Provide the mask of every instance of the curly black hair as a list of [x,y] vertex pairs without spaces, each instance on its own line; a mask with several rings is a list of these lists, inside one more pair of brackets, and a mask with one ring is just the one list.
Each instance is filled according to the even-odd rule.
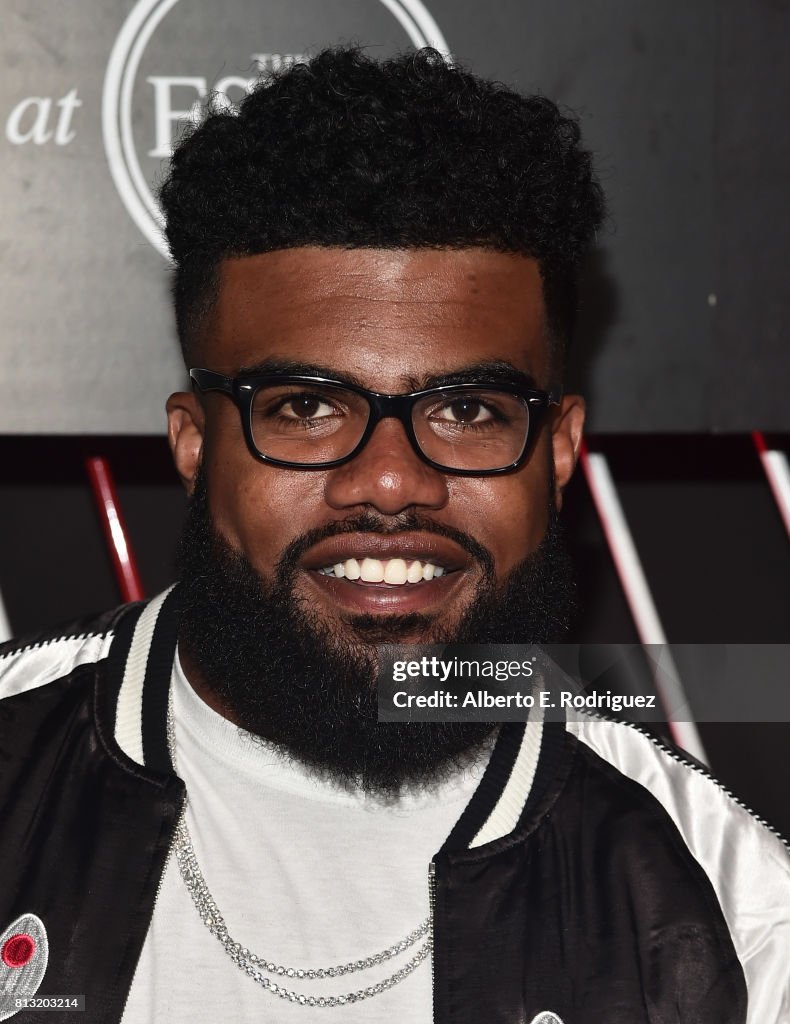
[[326,48],[311,59],[270,73],[241,103],[239,111],[215,110],[180,141],[160,193],[170,250],[175,263],[174,296],[179,337],[186,362],[216,295],[218,266],[222,259],[300,246],[465,248],[474,246],[527,255],[539,261],[552,340],[559,349],[567,349],[574,321],[578,265],[604,216],[603,194],[593,175],[591,154],[581,147],[578,123],[543,96],[522,96],[501,84],[476,77],[429,47],[379,62],[364,54],[358,46]]

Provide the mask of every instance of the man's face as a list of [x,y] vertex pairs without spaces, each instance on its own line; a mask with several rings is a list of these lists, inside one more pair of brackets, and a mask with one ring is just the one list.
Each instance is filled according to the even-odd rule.
[[[414,452],[399,421],[381,420],[363,451],[348,463],[328,470],[289,469],[260,463],[246,447],[238,410],[225,394],[180,394],[168,401],[171,443],[179,472],[190,493],[202,464],[212,523],[231,548],[243,554],[265,583],[275,581],[278,562],[290,544],[301,550],[290,596],[328,633],[346,641],[371,633],[371,620],[409,623],[400,640],[417,641],[449,636],[474,603],[486,573],[497,587],[537,548],[546,531],[550,503],[559,506],[562,489],[573,471],[585,412],[578,396],[566,396],[544,425],[527,461],[517,471],[497,476],[469,477],[446,474],[429,466]],[[372,391],[394,394],[417,390],[431,377],[467,371],[481,364],[506,363],[545,390],[553,383],[541,279],[535,260],[486,250],[398,250],[302,248],[228,260],[221,265],[218,297],[194,363],[231,376],[273,360],[312,367],[313,375],[353,379]],[[375,544],[389,533],[387,556],[435,562],[446,568],[441,578],[397,585],[329,578],[318,569],[352,557],[380,554]],[[355,521],[365,522],[365,531],[337,533]]]

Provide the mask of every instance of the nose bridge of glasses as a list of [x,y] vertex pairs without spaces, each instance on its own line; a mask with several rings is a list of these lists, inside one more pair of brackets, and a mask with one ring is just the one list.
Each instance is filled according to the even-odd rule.
[[408,434],[414,400],[413,396],[406,394],[394,395],[369,392],[367,396],[373,428],[377,425],[380,420],[394,418],[401,421]]
[[403,439],[412,450],[415,456],[424,461],[414,431],[411,419],[415,398],[411,395],[392,395],[369,392],[366,396],[368,401],[369,409],[369,420],[366,431],[367,439],[364,447],[369,446],[374,434],[378,432],[382,421],[394,419],[399,421],[404,438]]

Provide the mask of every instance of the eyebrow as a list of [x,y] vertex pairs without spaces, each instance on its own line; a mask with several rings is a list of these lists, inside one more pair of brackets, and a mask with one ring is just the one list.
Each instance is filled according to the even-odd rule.
[[[402,379],[405,387],[413,391],[417,391],[457,384],[492,384],[505,383],[518,384],[534,390],[537,386],[534,376],[514,366],[506,360],[482,360],[445,372],[418,377],[406,374]],[[296,376],[321,377],[370,391],[357,375],[338,370],[325,365],[271,357],[257,363],[243,366],[237,371],[239,376]]]

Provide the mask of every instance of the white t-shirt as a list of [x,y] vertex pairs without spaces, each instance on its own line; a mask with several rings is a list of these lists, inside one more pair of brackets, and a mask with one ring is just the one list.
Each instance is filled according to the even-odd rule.
[[[172,677],[178,774],[187,785],[187,822],[199,866],[232,938],[263,959],[294,968],[326,968],[373,955],[404,938],[428,917],[428,867],[473,794],[488,760],[487,754],[471,769],[431,791],[413,792],[389,802],[338,787],[317,778],[211,710],[188,684],[176,656]],[[147,1024],[158,1019],[173,1024],[215,1024],[219,1020],[275,1022],[342,1020],[344,1024],[433,1020],[430,956],[394,988],[355,1004],[333,1008],[313,1008],[292,1003],[271,994],[236,966],[200,919],[171,854],[121,1024]],[[273,979],[305,995],[337,995],[365,988],[393,974],[423,943],[420,939],[410,950],[370,969],[330,979]]]

